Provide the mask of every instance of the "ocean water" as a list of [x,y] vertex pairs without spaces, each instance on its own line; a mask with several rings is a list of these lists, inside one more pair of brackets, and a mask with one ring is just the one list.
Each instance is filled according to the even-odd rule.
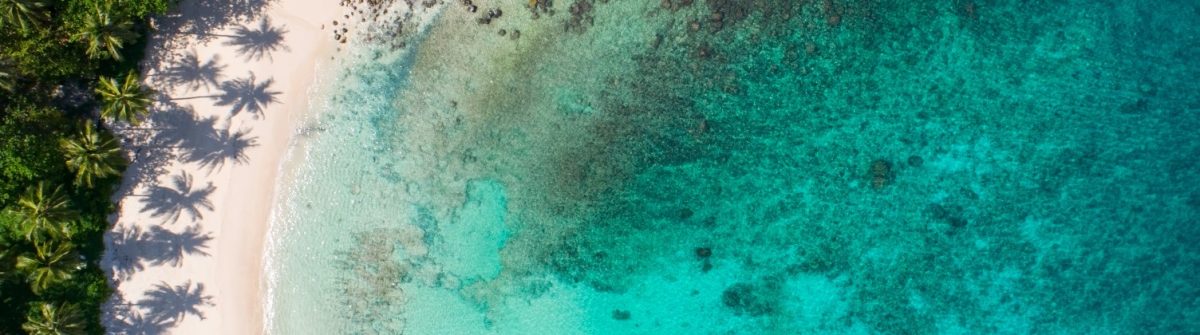
[[[371,34],[349,43],[314,95],[312,116],[298,137],[275,213],[269,244],[268,331],[283,334],[1200,334],[1200,144],[1200,3],[1193,1],[1033,1],[557,0],[534,20],[524,1],[475,0],[475,14],[458,1],[412,8],[402,2],[390,10],[404,21],[401,35]],[[503,15],[484,25],[476,21],[490,8],[502,8]]]

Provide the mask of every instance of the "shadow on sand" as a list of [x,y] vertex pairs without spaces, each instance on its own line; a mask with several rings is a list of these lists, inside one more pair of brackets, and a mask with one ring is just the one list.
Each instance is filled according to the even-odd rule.
[[[274,0],[205,0],[203,1],[182,1],[172,13],[157,22],[157,33],[194,35],[202,38],[201,42],[208,42],[203,38],[232,24],[249,21],[261,18],[269,5]],[[181,12],[190,13],[187,17],[176,14]]]
[[243,111],[253,114],[256,118],[266,116],[262,113],[270,104],[278,102],[278,96],[280,92],[270,90],[270,86],[275,82],[273,78],[260,82],[256,82],[256,76],[251,72],[247,78],[230,80],[221,84],[220,88],[222,93],[216,97],[216,106],[231,106],[231,117]]
[[284,35],[288,32],[284,26],[275,27],[271,25],[269,19],[263,18],[259,22],[257,27],[253,28],[244,25],[234,28],[233,35],[224,44],[228,46],[232,46],[236,48],[238,53],[247,59],[247,61],[256,61],[264,58],[271,59],[271,53],[278,49],[289,50],[284,43]]
[[134,273],[144,270],[147,264],[153,266],[168,265],[176,267],[181,266],[184,257],[189,255],[210,256],[206,251],[209,242],[213,239],[210,234],[201,232],[199,226],[193,225],[178,233],[158,226],[151,226],[147,232],[136,226],[132,226],[115,232],[111,244],[116,251],[114,258],[108,266],[114,276],[122,280],[130,278]]
[[[257,137],[249,136],[246,130],[234,131],[218,127],[218,117],[198,117],[192,109],[169,101],[160,101],[159,107],[151,113],[147,123],[151,128],[139,129],[129,129],[125,131],[126,139],[133,148],[134,157],[126,173],[127,178],[133,178],[135,183],[126,185],[120,195],[125,196],[130,195],[137,185],[157,184],[160,177],[167,172],[166,168],[173,162],[179,161],[195,163],[210,171],[217,170],[231,161],[238,165],[250,162],[246,151],[258,145]],[[257,111],[262,109],[263,104],[253,103]],[[263,91],[263,95],[269,97],[273,98],[272,92]]]
[[204,319],[204,313],[200,308],[215,306],[212,296],[205,293],[203,284],[195,284],[190,281],[177,285],[170,285],[165,282],[161,282],[145,293],[145,298],[134,303],[129,302],[121,296],[115,294],[106,307],[108,312],[104,316],[102,321],[107,325],[107,332],[117,334],[163,334],[168,332],[169,328],[181,322],[189,315]]
[[169,86],[173,87],[180,86],[193,91],[198,90],[202,88],[207,89],[219,85],[219,79],[225,66],[219,64],[219,56],[215,55],[206,61],[202,62],[197,54],[193,51],[183,55],[171,65],[154,77],[155,82],[164,86]]
[[129,302],[118,292],[114,292],[113,295],[104,307],[105,313],[102,314],[102,322],[106,327],[107,332],[111,334],[140,335],[163,334],[167,333],[172,321],[168,318],[158,317],[144,313],[134,304]]
[[[232,25],[262,19],[267,9],[275,0],[199,0],[195,1],[180,1],[170,13],[156,18],[152,21],[153,37],[147,47],[148,52],[143,59],[143,67],[159,69],[185,55],[176,53],[180,50],[187,50],[197,43],[207,43],[217,38],[234,37],[217,33]],[[179,13],[189,13],[186,16]]]
[[148,193],[140,196],[143,204],[142,213],[149,213],[152,218],[165,217],[167,222],[176,223],[185,211],[194,220],[203,218],[202,211],[210,211],[214,209],[212,202],[207,198],[217,189],[211,182],[201,188],[196,188],[194,184],[194,178],[185,172],[172,178],[170,185],[166,186],[156,184],[149,187]]
[[164,282],[155,285],[153,289],[145,293],[145,298],[136,303],[141,307],[147,310],[147,314],[161,320],[170,320],[177,324],[190,314],[204,320],[204,314],[199,308],[203,306],[213,306],[212,296],[204,294],[204,285],[200,283],[193,284],[190,280],[183,284],[172,286]]
[[227,129],[214,129],[208,136],[203,138],[206,142],[192,148],[184,153],[183,160],[194,162],[209,170],[218,170],[223,167],[226,162],[232,161],[236,164],[245,164],[250,160],[246,152],[249,148],[257,146],[257,138],[248,136],[245,131],[232,132]]

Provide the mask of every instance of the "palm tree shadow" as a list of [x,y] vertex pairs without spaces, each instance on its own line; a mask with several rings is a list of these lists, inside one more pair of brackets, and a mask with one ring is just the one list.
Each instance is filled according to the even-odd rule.
[[214,238],[210,234],[201,232],[199,225],[192,225],[179,234],[158,226],[151,226],[148,238],[145,242],[148,246],[156,250],[149,250],[145,256],[153,266],[168,264],[175,267],[182,265],[183,258],[188,255],[210,256],[206,251],[208,242]]
[[155,124],[159,126],[153,145],[171,147],[184,151],[184,153],[208,142],[204,139],[211,137],[217,126],[218,118],[214,116],[210,117],[198,117],[191,108],[181,107],[177,109],[159,112],[153,118]]
[[[271,0],[207,0],[203,1],[181,2],[170,14],[158,21],[158,30],[180,34],[195,35],[203,37],[207,34],[215,32],[231,24],[241,21],[252,20],[263,15]],[[175,15],[179,12],[187,12],[187,16]],[[207,42],[208,39],[201,38],[200,42]]]
[[213,204],[208,198],[217,188],[210,183],[201,189],[194,189],[192,176],[185,172],[172,178],[170,187],[156,184],[150,187],[149,192],[143,196],[142,201],[145,205],[140,212],[145,213],[149,212],[152,217],[167,217],[168,221],[172,223],[176,222],[183,212],[187,212],[194,219],[202,219],[202,210],[214,210]]
[[116,280],[128,280],[133,274],[145,270],[147,262],[152,266],[169,265],[176,267],[181,266],[185,256],[191,255],[210,256],[207,252],[208,244],[213,238],[211,234],[201,232],[199,225],[193,225],[178,233],[158,226],[151,226],[147,232],[136,226],[115,230],[110,246],[114,258],[106,265]]
[[171,286],[164,282],[155,285],[153,289],[145,293],[145,298],[139,301],[138,305],[147,310],[148,319],[164,323],[169,320],[172,324],[177,324],[190,314],[205,320],[204,314],[199,308],[203,306],[214,306],[211,295],[204,295],[204,285],[200,283],[194,285],[190,280],[182,285]]
[[220,85],[221,94],[217,95],[215,105],[220,106],[231,106],[231,116],[235,116],[243,111],[254,114],[256,118],[263,116],[263,110],[272,103],[279,102],[278,96],[281,92],[269,90],[273,83],[273,79],[269,79],[260,83],[256,83],[256,76],[251,72],[248,78],[230,80],[225,82]]
[[282,26],[277,27],[271,26],[269,19],[265,17],[259,21],[257,28],[253,28],[243,25],[237,27],[233,29],[233,35],[224,44],[228,46],[232,46],[236,48],[238,53],[246,58],[247,61],[256,61],[265,58],[272,59],[271,54],[278,49],[290,50],[284,43],[284,36],[287,32],[286,28]]
[[135,335],[152,335],[165,334],[172,324],[169,319],[165,319],[145,316],[143,313],[135,311],[129,311],[124,319],[117,319],[106,326],[107,330],[116,334]]
[[177,50],[185,50],[198,44],[206,44],[223,36],[218,33],[227,28],[246,22],[252,22],[264,16],[267,9],[275,0],[206,0],[202,1],[172,1],[172,8],[162,15],[157,15],[150,21],[149,26],[155,33],[151,35],[148,41],[147,53],[143,56],[142,63],[146,68],[161,69],[180,56]]
[[230,161],[241,164],[250,162],[250,155],[245,154],[247,150],[258,145],[258,137],[249,137],[246,131],[231,132],[227,130],[212,130],[207,136],[197,139],[197,143],[192,143],[184,153],[184,161],[199,163],[200,167],[207,168],[211,171],[224,167],[224,163]]
[[136,306],[125,300],[120,291],[114,291],[110,299],[104,305],[101,317],[101,322],[109,333],[117,334],[138,335],[163,334],[166,333],[171,324],[163,320],[146,317],[144,313],[134,308]]
[[183,86],[188,89],[194,91],[204,88],[206,89],[219,85],[218,81],[225,66],[218,64],[219,60],[219,55],[215,55],[210,59],[202,63],[194,50],[182,56],[177,62],[162,71],[160,77],[163,84],[171,86]]
[[179,157],[182,161],[198,163],[202,167],[211,170],[220,169],[228,160],[242,165],[250,160],[246,150],[258,146],[257,137],[249,136],[246,130],[234,132],[227,129],[218,129],[216,125],[218,119],[214,117],[199,118],[190,113],[177,113],[171,116],[164,116],[162,122],[170,131],[161,131],[155,142],[160,145],[171,146],[180,151]]
[[129,279],[132,275],[145,269],[142,256],[146,253],[142,250],[141,243],[147,239],[146,235],[136,225],[125,229],[113,230],[111,244],[107,247],[112,253],[112,258],[107,265],[111,272],[112,276],[118,280],[124,280]]
[[123,142],[132,155],[130,164],[124,174],[130,181],[123,184],[118,196],[132,195],[140,185],[156,184],[161,176],[167,173],[167,169],[179,156],[176,152],[176,147],[194,142],[194,138],[203,138],[216,127],[217,118],[198,118],[190,107],[182,106],[169,101],[160,100],[142,128],[129,128],[122,131]]

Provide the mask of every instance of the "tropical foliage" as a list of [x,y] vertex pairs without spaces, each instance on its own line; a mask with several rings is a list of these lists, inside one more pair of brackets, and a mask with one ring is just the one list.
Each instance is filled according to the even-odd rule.
[[91,15],[86,16],[83,27],[72,37],[76,40],[85,43],[87,47],[86,52],[89,57],[96,58],[109,57],[115,60],[122,60],[121,51],[124,45],[134,40],[137,36],[132,29],[132,19],[121,17],[114,17],[110,8],[102,8],[98,3]]
[[77,136],[60,140],[60,145],[66,157],[66,163],[69,169],[75,173],[75,186],[93,187],[95,179],[119,175],[119,169],[124,163],[117,141],[110,135],[97,131],[92,122],[86,120]]
[[76,306],[72,304],[58,304],[40,303],[28,319],[22,326],[25,331],[32,335],[65,335],[84,334],[84,330],[85,324],[81,314]]
[[17,258],[16,269],[26,275],[34,293],[39,295],[52,285],[71,278],[74,271],[78,269],[79,262],[74,251],[74,246],[68,242],[44,242],[35,243],[36,247],[34,251]]
[[45,9],[46,5],[44,2],[36,0],[0,0],[0,29],[8,29],[15,28],[20,31],[25,31],[38,28],[46,22],[48,18]]
[[31,186],[25,194],[18,199],[16,208],[12,211],[19,219],[19,225],[26,239],[36,242],[49,238],[58,238],[69,234],[60,224],[70,218],[71,214],[68,201],[63,193],[61,187],[50,188],[44,182],[40,182],[35,186]]
[[[106,278],[98,263],[103,250],[107,219],[114,207],[110,200],[125,164],[116,138],[94,119],[98,113],[106,120],[136,124],[149,110],[152,92],[142,86],[136,71],[150,16],[163,13],[174,0],[0,0],[0,334],[105,334],[100,322],[100,306],[110,295]],[[82,95],[93,99],[64,100]]]
[[126,122],[137,125],[141,116],[147,113],[151,102],[149,90],[143,87],[137,74],[131,70],[123,78],[119,83],[115,78],[100,76],[99,86],[96,90],[102,101],[101,115],[108,119]]

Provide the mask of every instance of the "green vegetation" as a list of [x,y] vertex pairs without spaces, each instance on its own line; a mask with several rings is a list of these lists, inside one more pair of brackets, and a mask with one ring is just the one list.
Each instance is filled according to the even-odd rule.
[[137,125],[140,117],[147,112],[150,104],[150,92],[142,86],[136,73],[130,70],[119,84],[116,79],[109,77],[100,77],[99,86],[96,90],[102,101],[101,115],[107,119],[126,122]]
[[124,44],[134,39],[138,35],[132,31],[132,22],[127,18],[114,19],[110,8],[101,8],[98,4],[92,14],[85,17],[84,26],[73,35],[74,39],[87,45],[86,53],[93,58],[102,58],[107,57],[117,60],[122,60],[120,50]]
[[94,180],[121,174],[118,168],[123,164],[119,146],[115,138],[105,133],[97,132],[91,121],[85,121],[81,131],[77,136],[60,140],[60,145],[66,157],[67,165],[75,174],[75,186],[94,187]]
[[48,18],[44,9],[45,3],[39,1],[27,0],[0,0],[0,28],[9,28],[13,25],[17,29],[22,31],[39,28]]
[[[174,0],[0,0],[0,334],[101,334],[100,307],[111,294],[99,264],[108,217],[114,208],[110,200],[126,163],[117,140],[103,125],[117,122],[135,124],[148,113],[152,92],[142,86],[135,69],[148,27],[148,16],[163,13]],[[91,99],[66,98],[91,95]]]
[[30,334],[37,335],[83,334],[84,326],[81,315],[75,306],[70,304],[53,305],[46,303],[40,303],[34,314],[30,315],[29,320],[21,327]]
[[40,294],[56,283],[71,279],[73,273],[80,265],[73,249],[75,247],[68,242],[35,242],[35,251],[18,257],[15,269],[27,275],[27,280],[35,294]]
[[68,235],[67,230],[61,225],[71,216],[68,199],[62,193],[61,186],[48,191],[45,182],[40,182],[35,186],[30,187],[28,191],[18,199],[16,209],[9,210],[19,219],[18,225],[26,240],[36,243],[48,240],[60,239]]

